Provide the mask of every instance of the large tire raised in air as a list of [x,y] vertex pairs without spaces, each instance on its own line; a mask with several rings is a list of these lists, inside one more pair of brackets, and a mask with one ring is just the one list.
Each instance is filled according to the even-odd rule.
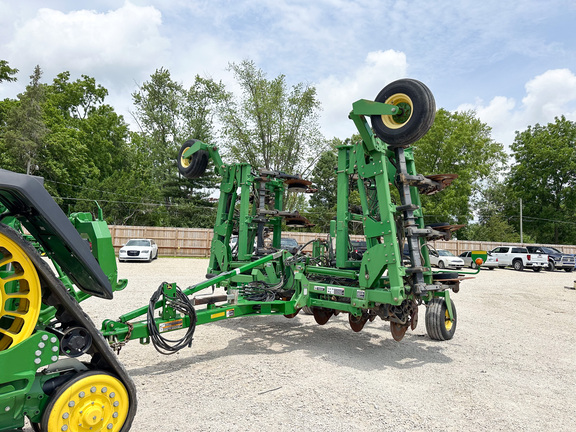
[[456,331],[457,319],[456,309],[453,301],[451,301],[453,316],[454,320],[450,320],[445,300],[444,298],[436,297],[431,300],[427,305],[425,316],[425,323],[427,332],[430,338],[434,340],[444,341],[452,339]]
[[194,145],[199,140],[192,139],[185,142],[180,148],[178,156],[178,167],[179,171],[184,177],[189,179],[201,177],[206,170],[209,157],[207,150],[200,150],[195,153],[189,158],[183,158],[182,156],[184,152]]
[[371,120],[374,131],[379,138],[392,147],[407,147],[420,139],[426,134],[433,124],[436,112],[435,100],[429,88],[419,81],[412,79],[401,79],[388,84],[377,96],[375,100],[377,102],[394,105],[400,108],[400,113],[396,115],[372,115]]

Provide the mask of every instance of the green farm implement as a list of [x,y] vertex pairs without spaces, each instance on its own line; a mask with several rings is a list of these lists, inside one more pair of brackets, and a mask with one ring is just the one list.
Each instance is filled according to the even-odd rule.
[[[362,138],[354,144],[339,146],[337,168],[337,211],[328,233],[291,253],[281,247],[282,227],[307,227],[310,221],[298,213],[285,210],[284,202],[288,194],[313,192],[310,182],[297,175],[260,169],[244,163],[224,163],[216,146],[190,139],[181,147],[177,163],[182,177],[195,178],[204,174],[210,159],[222,180],[206,281],[181,289],[173,283],[163,283],[152,295],[149,304],[114,319],[105,319],[99,331],[78,304],[92,295],[111,300],[114,291],[125,288],[126,281],[119,280],[109,231],[100,213],[95,219],[88,213],[77,213],[67,218],[42,186],[42,179],[0,170],[0,221],[0,431],[23,427],[26,417],[37,431],[129,431],[136,409],[136,396],[133,382],[115,355],[130,339],[152,344],[159,351],[168,355],[190,345],[196,325],[245,316],[279,314],[291,319],[301,311],[312,314],[319,325],[326,324],[334,315],[346,314],[352,331],[357,332],[377,318],[388,322],[392,337],[398,341],[418,324],[419,309],[425,306],[425,327],[433,340],[449,340],[454,336],[458,316],[449,291],[458,292],[462,273],[431,270],[426,241],[433,239],[449,239],[456,226],[446,224],[426,225],[421,207],[420,194],[435,194],[451,184],[455,175],[418,175],[411,145],[425,135],[434,122],[435,102],[428,88],[418,81],[407,79],[388,84],[373,101],[359,100],[353,104],[350,116]],[[350,231],[363,231],[367,249],[361,256],[351,253]],[[357,191],[361,206],[349,204],[350,192]],[[167,338],[163,334],[181,330],[181,339]],[[401,253],[407,244],[408,256]]]

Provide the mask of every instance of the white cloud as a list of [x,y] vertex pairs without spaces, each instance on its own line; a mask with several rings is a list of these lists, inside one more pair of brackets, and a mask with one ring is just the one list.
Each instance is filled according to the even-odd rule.
[[554,118],[564,115],[568,120],[576,121],[576,75],[568,69],[554,69],[537,76],[526,83],[525,87],[526,95],[522,98],[522,102],[518,107],[514,99],[502,96],[494,97],[486,106],[481,99],[472,104],[465,104],[458,106],[457,111],[474,109],[481,120],[489,125],[493,131],[492,135],[495,140],[504,144],[507,149],[513,142],[516,131],[524,131],[527,127],[538,123],[543,125],[554,121]]
[[99,82],[106,84],[111,83],[122,86],[133,85],[134,79],[140,79],[142,73],[158,64],[158,60],[169,45],[169,41],[160,34],[162,20],[161,13],[152,6],[140,7],[128,2],[118,9],[101,13],[91,10],[81,10],[65,13],[57,10],[46,8],[39,9],[34,17],[18,25],[11,40],[2,47],[11,65],[21,70],[20,80],[27,81],[24,77],[30,74],[35,65],[39,64],[49,79],[63,71],[70,71],[72,75],[87,74],[96,77]]
[[407,65],[405,53],[393,50],[377,51],[368,53],[364,62],[352,75],[342,77],[330,76],[322,80],[316,85],[319,99],[322,103],[323,110],[320,120],[322,131],[327,138],[337,137],[343,139],[351,136],[356,130],[352,122],[348,117],[352,107],[352,103],[360,99],[374,99],[378,93],[384,86],[392,81],[406,76]]

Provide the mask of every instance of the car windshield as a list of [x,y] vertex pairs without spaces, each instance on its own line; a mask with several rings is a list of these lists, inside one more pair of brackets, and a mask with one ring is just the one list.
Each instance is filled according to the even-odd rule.
[[438,254],[441,256],[454,256],[450,251],[444,250],[438,250]]
[[126,246],[150,246],[150,242],[149,240],[139,239],[131,239],[133,240],[129,240],[126,244]]
[[296,240],[292,238],[282,238],[281,241],[281,246],[284,247],[298,247],[298,244]]

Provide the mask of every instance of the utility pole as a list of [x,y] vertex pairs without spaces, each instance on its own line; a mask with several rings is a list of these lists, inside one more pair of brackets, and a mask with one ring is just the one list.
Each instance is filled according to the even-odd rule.
[[520,243],[523,244],[523,224],[522,207],[522,200],[520,197]]

